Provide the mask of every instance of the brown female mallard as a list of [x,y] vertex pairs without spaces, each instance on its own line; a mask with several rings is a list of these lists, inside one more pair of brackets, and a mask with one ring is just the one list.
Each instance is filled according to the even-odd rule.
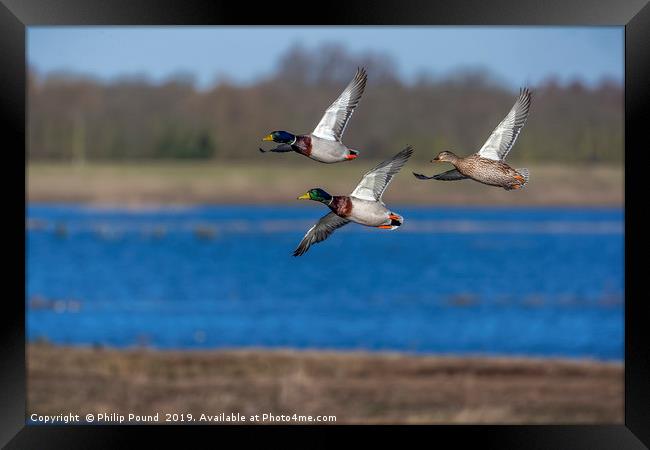
[[524,188],[529,179],[529,171],[525,168],[513,169],[503,161],[513,146],[521,130],[525,124],[528,116],[531,99],[531,92],[525,88],[520,91],[518,99],[508,114],[492,133],[481,149],[476,153],[466,157],[460,157],[449,151],[441,151],[431,162],[448,162],[454,165],[454,169],[429,177],[414,172],[415,177],[422,180],[433,179],[447,181],[461,180],[469,178],[487,185],[502,187],[507,190]]

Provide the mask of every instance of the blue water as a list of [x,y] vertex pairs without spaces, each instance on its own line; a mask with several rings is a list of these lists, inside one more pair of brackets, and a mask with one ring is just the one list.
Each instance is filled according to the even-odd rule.
[[27,270],[27,339],[43,339],[64,344],[124,346],[145,345],[158,348],[271,347],[408,351],[422,353],[446,353],[581,357],[623,359],[624,235],[622,209],[393,207],[407,219],[398,231],[372,229],[352,224],[341,229],[298,259],[290,255],[308,228],[326,211],[320,205],[162,208],[136,211],[60,204],[28,207]]

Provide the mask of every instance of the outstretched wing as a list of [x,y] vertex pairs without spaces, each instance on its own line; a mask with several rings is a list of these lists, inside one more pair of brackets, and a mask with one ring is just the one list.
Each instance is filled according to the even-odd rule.
[[330,213],[324,216],[313,226],[307,232],[293,254],[293,256],[300,256],[307,252],[311,245],[322,241],[329,237],[335,230],[349,223],[349,220],[340,217],[331,211]]
[[411,146],[407,147],[390,159],[383,162],[364,175],[361,181],[350,196],[366,200],[375,201],[380,201],[385,190],[395,174],[396,175],[413,153],[413,150]]
[[468,178],[464,175],[462,175],[457,169],[453,169],[448,171],[435,175],[429,177],[424,175],[420,174],[414,172],[413,174],[417,179],[424,180],[428,180],[432,179],[446,181],[452,181],[465,179]]
[[267,150],[263,150],[260,146],[259,151],[263,153],[268,152],[288,152],[293,151],[293,147],[290,145],[286,144],[282,144],[272,149]]
[[355,76],[338,98],[329,106],[324,115],[312,134],[321,138],[334,141],[340,141],[347,124],[364,91],[367,79],[367,75],[364,68],[359,68]]
[[520,89],[520,94],[516,102],[509,113],[495,129],[478,153],[481,157],[499,161],[504,160],[510,150],[514,144],[521,130],[525,124],[529,113],[529,109],[531,101],[531,93],[528,88]]

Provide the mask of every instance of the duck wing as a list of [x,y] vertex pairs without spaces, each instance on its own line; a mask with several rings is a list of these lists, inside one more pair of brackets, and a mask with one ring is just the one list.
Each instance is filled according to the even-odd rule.
[[460,180],[468,178],[460,173],[457,169],[453,169],[448,171],[435,175],[429,177],[424,175],[413,172],[413,174],[417,179],[424,180],[428,180],[432,179],[446,181],[451,181]]
[[337,229],[349,223],[350,221],[339,216],[332,212],[331,212],[324,216],[314,225],[307,232],[294,252],[292,256],[300,256],[307,252],[311,245],[322,241],[326,239]]
[[291,145],[287,144],[282,144],[272,149],[267,150],[263,150],[260,146],[259,151],[263,153],[268,152],[288,152],[293,151],[293,147]]
[[478,153],[478,155],[484,158],[500,161],[505,159],[516,140],[527,119],[531,102],[531,91],[527,88],[522,88],[516,102],[508,114],[494,130],[488,139]]
[[363,93],[366,85],[367,75],[364,68],[358,68],[354,78],[336,100],[329,106],[324,115],[312,134],[320,138],[340,142],[342,136],[347,124]]
[[380,201],[385,190],[395,174],[396,175],[413,153],[413,149],[409,146],[404,149],[390,159],[383,162],[365,174],[359,184],[351,194],[351,196],[361,199],[373,201]]

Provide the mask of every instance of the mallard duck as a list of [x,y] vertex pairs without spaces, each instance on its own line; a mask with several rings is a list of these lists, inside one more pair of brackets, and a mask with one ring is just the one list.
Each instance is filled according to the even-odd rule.
[[520,94],[516,102],[508,114],[492,133],[481,149],[476,153],[466,157],[460,157],[449,151],[441,151],[431,162],[448,162],[454,165],[454,169],[429,177],[417,173],[413,173],[416,178],[423,180],[433,179],[447,181],[460,180],[470,178],[483,184],[501,187],[507,190],[523,188],[529,181],[529,171],[525,168],[514,169],[503,161],[513,146],[528,117],[531,100],[531,93],[528,88],[520,89]]
[[[350,149],[342,143],[341,139],[347,124],[363,93],[366,84],[367,76],[365,69],[360,68],[353,79],[337,99],[329,106],[321,120],[312,133],[303,135],[295,135],[286,131],[274,131],[261,140],[266,141],[272,141],[282,145],[267,151],[276,152],[296,152],[317,161],[325,163],[333,163],[355,159],[358,155],[359,151]],[[266,152],[261,147],[260,152]]]
[[394,230],[403,224],[403,217],[389,210],[382,200],[382,196],[393,177],[401,169],[413,152],[412,147],[407,147],[392,158],[383,162],[365,174],[353,192],[348,196],[333,196],[320,188],[314,188],[302,195],[297,199],[318,201],[328,206],[331,211],[323,217],[313,226],[307,232],[293,254],[295,256],[303,255],[313,244],[323,241],[337,229],[351,222],[382,229]]

